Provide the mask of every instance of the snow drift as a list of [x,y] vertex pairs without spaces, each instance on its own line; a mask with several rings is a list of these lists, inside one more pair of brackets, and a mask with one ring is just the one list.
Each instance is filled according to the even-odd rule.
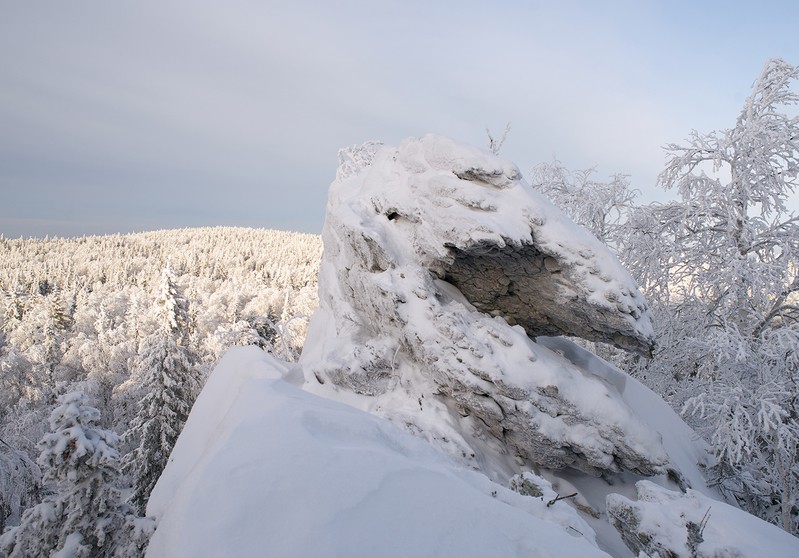
[[[542,499],[524,496],[491,482],[477,472],[458,467],[421,440],[388,423],[342,403],[315,396],[283,380],[285,366],[256,348],[232,349],[219,364],[202,393],[175,448],[172,459],[149,503],[148,511],[161,518],[148,552],[149,557],[240,557],[271,556],[290,557],[525,556],[607,556],[592,543],[590,527],[565,502],[548,508]],[[556,495],[542,478],[548,500]]]
[[[677,541],[667,549],[702,548],[695,535],[695,513],[679,515],[699,495],[714,502],[706,534],[754,528],[764,536],[763,555],[790,556],[799,548],[791,536],[749,515],[730,513],[706,485],[700,468],[711,460],[705,446],[659,397],[605,362],[558,335],[580,336],[646,355],[653,341],[647,306],[629,275],[604,246],[529,188],[514,165],[476,149],[434,136],[408,140],[398,148],[369,145],[347,152],[331,189],[323,238],[325,248],[319,279],[320,306],[313,317],[299,364],[288,366],[253,348],[232,350],[219,364],[199,398],[147,508],[160,522],[147,556],[562,556],[632,556],[640,551],[665,552],[664,537]],[[661,524],[650,506],[634,501],[640,493],[672,511]],[[751,548],[715,542],[704,547],[751,556]],[[660,546],[640,546],[641,539],[656,541]]]

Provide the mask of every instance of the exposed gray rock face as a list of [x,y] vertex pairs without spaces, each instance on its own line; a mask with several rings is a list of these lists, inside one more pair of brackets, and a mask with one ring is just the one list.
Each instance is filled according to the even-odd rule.
[[[323,237],[325,248],[320,275],[320,307],[311,322],[302,359],[307,381],[327,389],[344,389],[372,398],[363,404],[426,435],[453,452],[473,453],[468,438],[490,439],[520,460],[554,469],[573,467],[593,475],[626,469],[648,476],[662,471],[667,459],[657,434],[640,424],[614,387],[533,340],[534,336],[568,334],[611,343],[644,354],[650,349],[653,336],[647,307],[634,282],[605,247],[523,183],[516,166],[481,151],[438,137],[430,136],[373,152],[372,165],[342,173],[331,188]],[[440,415],[452,412],[451,427],[442,431]]]
[[567,335],[612,344],[620,348],[646,356],[651,356],[652,339],[640,335],[631,328],[627,316],[637,320],[646,313],[646,307],[640,302],[634,306],[613,296],[608,298],[614,307],[595,304],[573,279],[570,267],[564,265],[557,254],[547,255],[532,239],[530,244],[498,246],[489,242],[480,243],[465,249],[452,248],[452,261],[444,264],[445,274],[443,278],[459,289],[466,299],[480,311],[504,317],[508,323],[521,325],[530,337]]

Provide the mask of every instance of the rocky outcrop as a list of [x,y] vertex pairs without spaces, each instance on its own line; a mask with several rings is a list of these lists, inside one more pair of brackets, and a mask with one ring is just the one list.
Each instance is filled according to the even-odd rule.
[[[323,238],[325,249],[320,276],[320,307],[312,321],[302,359],[308,381],[372,397],[371,409],[386,409],[390,398],[393,418],[424,432],[424,414],[432,407],[443,413],[452,413],[452,431],[432,435],[450,441],[459,431],[464,438],[495,439],[512,457],[553,469],[573,467],[597,476],[604,471],[630,470],[646,476],[661,471],[667,459],[656,434],[638,422],[614,387],[533,340],[538,335],[575,335],[647,354],[654,339],[646,305],[629,275],[603,245],[527,186],[515,166],[485,152],[439,137],[406,140],[399,148],[385,147],[356,155],[362,167],[350,165],[331,187]],[[468,441],[458,447],[469,454]]]
[[769,547],[769,556],[795,556],[797,547],[796,541],[791,535],[775,526],[759,520],[732,506],[709,498],[696,491],[690,489],[685,493],[672,491],[648,481],[636,482],[637,502],[618,494],[608,494],[607,499],[607,513],[610,521],[619,532],[624,542],[636,555],[643,553],[648,556],[670,558],[716,558],[720,557],[753,558],[763,556],[766,540]]

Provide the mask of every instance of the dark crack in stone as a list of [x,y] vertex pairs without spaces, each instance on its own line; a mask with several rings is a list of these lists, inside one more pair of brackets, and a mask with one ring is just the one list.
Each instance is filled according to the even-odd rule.
[[451,248],[451,263],[445,264],[442,279],[456,286],[468,301],[482,312],[503,317],[509,324],[522,326],[530,337],[567,335],[612,344],[620,348],[646,356],[651,355],[652,341],[638,336],[624,313],[594,304],[587,299],[590,294],[576,285],[570,269],[561,266],[558,260],[543,253],[533,244],[500,247],[492,243],[481,243],[466,249]]

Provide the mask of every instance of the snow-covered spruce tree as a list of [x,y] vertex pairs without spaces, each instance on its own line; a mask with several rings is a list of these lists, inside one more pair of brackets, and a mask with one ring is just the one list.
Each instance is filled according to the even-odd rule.
[[199,388],[195,356],[184,344],[187,339],[187,303],[177,288],[175,275],[167,265],[163,273],[158,303],[161,327],[142,341],[139,352],[137,371],[144,395],[138,403],[138,412],[125,436],[138,442],[138,446],[124,457],[124,469],[132,476],[134,484],[132,500],[140,513],[144,513],[149,496],[166,464],[170,454],[184,425]]
[[639,279],[661,318],[659,348],[646,373],[670,377],[679,390],[691,381],[693,391],[684,408],[700,419],[720,461],[713,471],[719,487],[749,511],[796,534],[799,511],[799,257],[799,220],[787,207],[788,196],[796,190],[799,167],[799,117],[789,117],[783,109],[799,102],[799,95],[789,88],[799,75],[799,70],[777,58],[766,63],[733,129],[703,135],[693,131],[686,145],[668,145],[669,160],[659,179],[662,186],[677,189],[681,201],[641,209],[631,219],[631,247],[623,258]]
[[39,445],[42,450],[38,463],[45,470],[44,479],[55,484],[55,493],[47,497],[39,504],[25,511],[19,526],[8,529],[0,538],[0,552],[12,558],[57,556],[61,558],[128,557],[141,556],[153,527],[153,522],[135,516],[130,506],[122,502],[120,492],[114,485],[118,472],[117,434],[95,427],[100,412],[88,405],[87,397],[81,392],[73,392],[62,396],[50,419],[51,432],[45,435]]

